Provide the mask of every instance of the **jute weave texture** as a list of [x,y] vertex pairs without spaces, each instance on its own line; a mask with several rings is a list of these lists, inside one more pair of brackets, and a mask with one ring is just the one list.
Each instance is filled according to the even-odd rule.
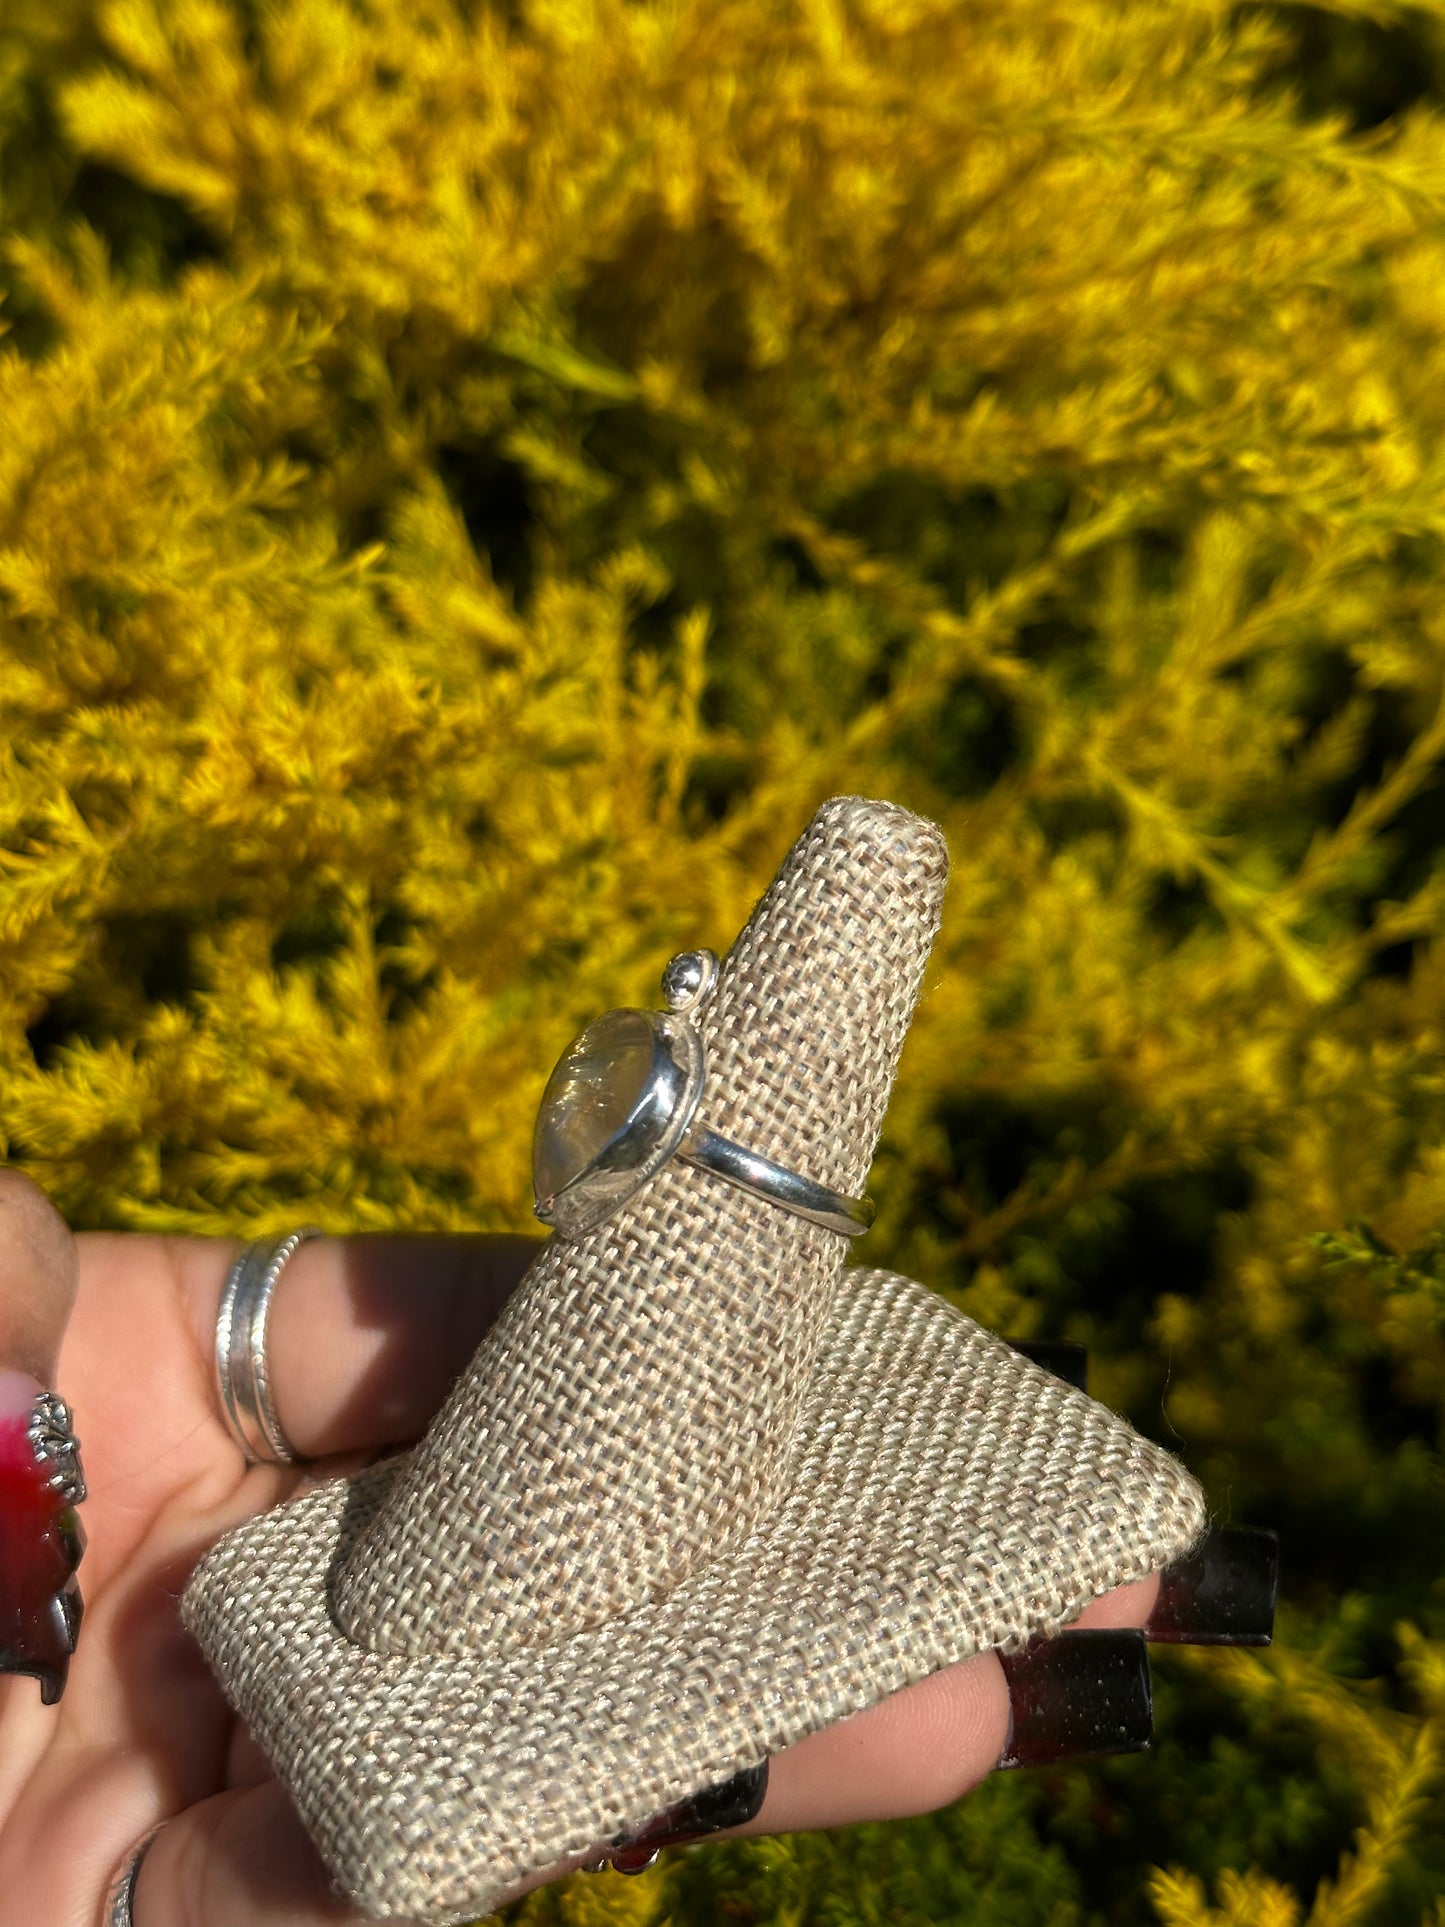
[[[693,1570],[735,1547],[779,1494],[817,1346],[850,1240],[766,1205],[707,1173],[674,1161],[613,1218],[573,1243],[557,1238],[539,1258],[337,1583],[341,1625],[373,1649],[418,1653],[547,1643],[664,1596]],[[837,798],[816,815],[728,955],[702,1023],[709,1072],[698,1116],[715,1130],[836,1189],[862,1190],[941,910],[948,854],[936,827],[887,804]]]
[[[917,1282],[844,1265],[848,1242],[674,1162],[618,1215],[577,1242],[550,1241],[418,1448],[351,1481],[336,1481],[231,1533],[197,1569],[183,1610],[223,1685],[287,1785],[343,1892],[369,1914],[452,1924],[484,1915],[511,1886],[956,1660],[1061,1628],[1100,1591],[1158,1569],[1190,1548],[1207,1526],[1199,1487],[1171,1457],[1086,1397],[1036,1369]],[[729,955],[707,1015],[706,1119],[715,1129],[837,1188],[861,1189],[941,908],[946,856],[936,828],[889,805],[839,798],[819,811]]]

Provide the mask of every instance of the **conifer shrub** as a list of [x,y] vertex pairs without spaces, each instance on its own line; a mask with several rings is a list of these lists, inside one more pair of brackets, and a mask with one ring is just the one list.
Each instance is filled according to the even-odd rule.
[[910,1272],[1006,1335],[1085,1341],[1095,1394],[1188,1459],[1221,1521],[1278,1526],[1284,1577],[1276,1645],[1263,1653],[1158,1652],[1154,1756],[992,1781],[954,1809],[902,1823],[692,1849],[637,1880],[575,1878],[516,1903],[518,1922],[1141,1923],[1445,1923],[1439,1756],[1445,1733],[1445,1261],[1445,866],[1445,166],[1441,5],[1362,0],[1287,10],[1170,0],[4,0],[0,35],[0,1152],[35,1175],[75,1226],[223,1233],[525,1227],[533,1110],[559,1046],[603,1007],[649,1000],[673,950],[728,941],[815,804],[840,790],[890,797],[943,823],[955,864],[945,920],[875,1170],[871,1260]]

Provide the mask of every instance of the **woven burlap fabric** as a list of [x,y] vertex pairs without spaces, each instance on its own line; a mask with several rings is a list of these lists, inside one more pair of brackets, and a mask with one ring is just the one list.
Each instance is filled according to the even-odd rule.
[[233,1702],[275,1765],[341,1888],[362,1911],[447,1925],[482,1916],[521,1879],[638,1827],[669,1805],[958,1660],[1061,1629],[1100,1591],[1159,1569],[1189,1549],[1207,1525],[1199,1488],[1179,1464],[1106,1409],[1030,1364],[923,1286],[885,1271],[849,1269],[835,1298],[799,1423],[794,1471],[783,1504],[725,1560],[700,1568],[665,1600],[544,1648],[431,1656],[375,1655],[339,1632],[326,1581],[399,1475],[393,1464],[326,1486],[235,1531],[206,1560],[185,1598],[185,1615]]
[[[849,1241],[675,1161],[612,1218],[575,1242],[556,1238],[536,1262],[337,1581],[336,1602],[343,1629],[373,1649],[421,1653],[548,1643],[665,1596],[699,1565],[727,1554],[779,1496],[800,1408]],[[838,1190],[862,1190],[940,914],[947,873],[947,848],[935,825],[888,804],[840,797],[818,811],[728,954],[701,1022],[708,1070],[698,1119],[726,1136]]]
[[[482,1916],[514,1885],[957,1660],[1061,1628],[1102,1590],[1158,1569],[1191,1548],[1207,1524],[1198,1486],[1174,1460],[1082,1394],[1040,1372],[920,1285],[881,1271],[841,1268],[848,1244],[683,1164],[670,1165],[622,1212],[577,1243],[550,1242],[418,1449],[349,1482],[339,1480],[236,1530],[205,1558],[183,1609],[227,1694],[276,1767],[344,1894],[368,1914],[450,1924]],[[836,1187],[860,1187],[937,917],[944,868],[937,830],[889,806],[841,798],[817,816],[734,948],[704,1022],[711,1057],[706,1122]]]

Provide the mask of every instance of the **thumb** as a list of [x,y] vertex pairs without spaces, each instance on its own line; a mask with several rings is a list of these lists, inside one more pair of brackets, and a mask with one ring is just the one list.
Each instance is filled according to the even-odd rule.
[[77,1290],[77,1255],[72,1234],[39,1186],[18,1171],[0,1168],[0,1373],[9,1378],[21,1374],[44,1389],[53,1389],[59,1349]]
[[40,1682],[42,1699],[49,1705],[60,1698],[78,1631],[82,1604],[74,1575],[84,1542],[73,1508],[85,1494],[66,1407],[54,1396],[58,1352],[76,1292],[77,1258],[73,1236],[42,1192],[23,1174],[0,1169],[0,1673],[33,1674]]

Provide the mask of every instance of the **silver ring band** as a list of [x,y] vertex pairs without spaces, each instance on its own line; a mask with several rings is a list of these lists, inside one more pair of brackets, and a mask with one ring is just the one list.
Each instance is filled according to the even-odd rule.
[[133,1906],[135,1889],[142,1861],[162,1827],[157,1824],[129,1851],[106,1895],[102,1915],[102,1927],[134,1927]]
[[714,1132],[696,1120],[706,1078],[706,1048],[696,1015],[719,978],[716,953],[701,950],[674,956],[663,973],[664,1013],[625,1008],[603,1014],[576,1037],[553,1069],[539,1105],[533,1143],[535,1214],[567,1238],[581,1237],[606,1220],[675,1156],[772,1205],[847,1237],[858,1236],[875,1222],[873,1200],[836,1191]]
[[872,1225],[876,1210],[869,1197],[853,1197],[834,1191],[704,1128],[690,1135],[677,1150],[678,1158],[711,1172],[739,1188],[824,1227],[848,1236],[858,1236]]
[[304,1227],[277,1241],[262,1240],[246,1246],[233,1265],[223,1287],[216,1326],[215,1363],[222,1414],[250,1463],[296,1463],[298,1456],[281,1427],[271,1393],[266,1348],[268,1314],[276,1284],[287,1261],[305,1240],[322,1235],[318,1227]]

